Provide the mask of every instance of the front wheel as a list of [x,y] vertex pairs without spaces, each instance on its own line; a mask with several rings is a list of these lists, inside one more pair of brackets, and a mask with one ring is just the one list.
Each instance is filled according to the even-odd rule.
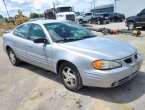
[[21,64],[21,62],[16,56],[13,50],[12,49],[8,49],[8,55],[11,62],[14,66],[17,66]]
[[87,21],[90,23],[88,24],[92,24],[92,21],[91,20]]
[[99,26],[101,24],[101,20],[98,20],[97,23]]
[[133,30],[135,27],[135,26],[134,22],[128,22],[128,28],[129,30]]
[[68,62],[64,62],[61,66],[59,70],[59,73],[61,77],[63,83],[66,88],[72,91],[77,91],[83,87],[83,86],[82,82],[81,77],[76,67],[72,64]]

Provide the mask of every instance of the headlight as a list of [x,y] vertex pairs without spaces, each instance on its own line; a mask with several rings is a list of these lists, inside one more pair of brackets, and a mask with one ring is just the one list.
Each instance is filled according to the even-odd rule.
[[113,61],[101,60],[97,60],[92,63],[94,68],[100,70],[107,70],[121,67],[122,65],[120,63]]

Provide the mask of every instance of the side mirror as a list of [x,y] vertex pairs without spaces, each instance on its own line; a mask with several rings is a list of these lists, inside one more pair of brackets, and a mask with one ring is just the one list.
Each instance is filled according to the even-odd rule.
[[142,14],[138,13],[137,16],[140,16]]
[[41,43],[48,44],[48,40],[44,38],[40,38],[36,39],[32,42],[37,43]]

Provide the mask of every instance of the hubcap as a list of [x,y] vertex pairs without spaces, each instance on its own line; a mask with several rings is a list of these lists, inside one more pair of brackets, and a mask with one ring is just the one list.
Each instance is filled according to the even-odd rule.
[[79,23],[82,24],[82,20],[80,20]]
[[100,24],[100,21],[98,21],[98,24]]
[[131,23],[130,25],[129,23],[129,29],[133,29],[134,27],[135,26]]
[[9,56],[12,63],[15,64],[16,60],[14,53],[11,51],[10,50]]
[[73,70],[71,68],[67,67],[65,67],[62,72],[63,79],[66,85],[70,87],[74,87],[76,84],[76,76],[74,74]]

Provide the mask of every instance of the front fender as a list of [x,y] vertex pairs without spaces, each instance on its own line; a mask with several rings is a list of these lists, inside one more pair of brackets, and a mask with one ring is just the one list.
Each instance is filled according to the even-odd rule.
[[92,63],[92,62],[96,59],[90,56],[88,56],[79,52],[74,52],[76,51],[71,50],[55,45],[54,47],[53,45],[52,52],[52,59],[54,71],[55,73],[56,71],[57,62],[61,60],[65,60],[70,62],[76,66],[77,68],[86,69],[91,69],[93,68]]

